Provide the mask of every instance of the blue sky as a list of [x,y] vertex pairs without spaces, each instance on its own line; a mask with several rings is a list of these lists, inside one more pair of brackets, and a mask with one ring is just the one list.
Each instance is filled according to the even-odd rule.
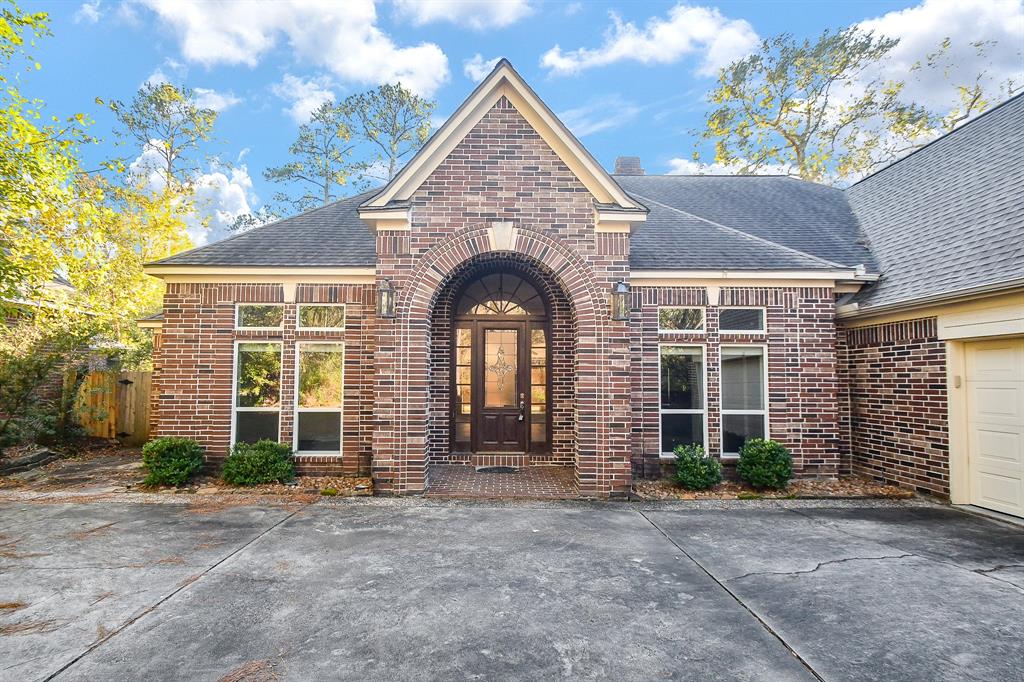
[[[785,31],[802,37],[859,22],[901,39],[901,46],[885,69],[897,76],[951,32],[963,40],[999,40],[991,59],[996,78],[1021,73],[1020,46],[1024,41],[1024,15],[1020,0],[808,2],[560,2],[540,0],[394,0],[387,2],[352,0],[345,3],[275,2],[204,3],[197,0],[147,0],[129,2],[27,2],[23,8],[50,12],[54,35],[33,52],[43,69],[23,77],[23,92],[46,101],[47,111],[61,116],[83,110],[96,118],[95,133],[109,141],[88,151],[91,161],[119,154],[132,158],[141,150],[112,147],[111,116],[93,104],[94,97],[128,100],[146,79],[161,78],[190,86],[221,110],[216,129],[219,141],[206,151],[234,165],[234,170],[211,167],[210,201],[216,211],[213,234],[197,236],[199,241],[218,238],[232,215],[268,202],[276,188],[261,177],[264,168],[282,163],[306,110],[326,96],[341,97],[398,77],[438,101],[438,121],[451,113],[476,85],[472,76],[497,57],[507,57],[606,168],[621,154],[639,155],[648,173],[684,172],[693,147],[692,130],[701,126],[707,107],[702,96],[712,87],[714,67],[747,53],[757,40]],[[966,50],[955,64],[966,71],[976,68]],[[922,86],[923,97],[935,94]]]

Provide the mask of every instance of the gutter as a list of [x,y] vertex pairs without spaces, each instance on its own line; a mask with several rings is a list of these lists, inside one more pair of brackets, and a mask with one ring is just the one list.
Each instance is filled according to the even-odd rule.
[[975,297],[979,295],[1000,293],[1020,287],[1024,287],[1024,277],[1016,279],[948,292],[876,306],[863,307],[856,302],[837,307],[836,319],[851,319],[861,317],[867,317],[904,310],[911,310],[931,305],[958,301]]

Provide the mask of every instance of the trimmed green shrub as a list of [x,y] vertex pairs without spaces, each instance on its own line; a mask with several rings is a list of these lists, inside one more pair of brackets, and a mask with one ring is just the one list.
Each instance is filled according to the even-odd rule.
[[737,465],[737,472],[741,479],[753,487],[759,489],[767,488],[776,489],[784,489],[792,477],[792,456],[786,448],[776,441],[755,438],[746,441],[740,449]]
[[237,443],[223,465],[222,476],[225,482],[233,485],[246,486],[288,481],[294,478],[295,474],[292,451],[289,446],[270,440],[261,440],[253,444]]
[[704,490],[712,487],[722,481],[722,468],[719,459],[706,455],[704,447],[696,443],[689,445],[680,445],[675,448],[675,472],[672,479],[677,485],[690,490]]
[[142,447],[142,462],[148,472],[144,481],[144,485],[164,485],[181,486],[194,474],[199,471],[204,462],[204,450],[197,442],[191,439],[178,437],[165,437],[151,440]]

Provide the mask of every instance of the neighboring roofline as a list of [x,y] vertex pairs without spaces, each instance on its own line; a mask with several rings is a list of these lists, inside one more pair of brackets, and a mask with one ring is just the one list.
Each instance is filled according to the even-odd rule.
[[1014,278],[1014,279],[920,297],[906,299],[887,304],[861,307],[859,303],[855,302],[837,307],[837,319],[850,319],[868,317],[900,311],[932,306],[936,304],[950,303],[985,295],[1001,293],[1019,288],[1024,288],[1024,278]]
[[507,59],[502,58],[487,77],[482,81],[414,156],[382,190],[361,204],[360,212],[387,206],[395,200],[407,200],[436,167],[441,164],[450,152],[502,96],[506,96],[537,132],[595,197],[599,202],[616,204],[620,208],[642,210],[594,158],[518,73]]
[[902,157],[893,161],[887,165],[849,185],[844,191],[852,188],[863,182],[884,172],[918,153],[964,129],[1010,103],[1020,98],[1024,97],[1024,92],[1010,97],[993,107],[982,112],[974,117],[969,119],[958,127],[946,132]]
[[749,233],[745,231],[722,224],[655,200],[635,192],[631,195],[643,201],[658,205],[724,230],[734,233],[742,237],[786,251],[799,256],[804,257],[823,264],[824,268],[832,268],[853,271],[854,269],[846,265],[824,259],[777,243]]

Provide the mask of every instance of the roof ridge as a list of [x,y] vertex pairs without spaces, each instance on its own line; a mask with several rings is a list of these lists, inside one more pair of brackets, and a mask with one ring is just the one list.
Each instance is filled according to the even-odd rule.
[[216,245],[220,245],[240,238],[249,236],[259,231],[299,217],[308,215],[329,208],[346,201],[358,198],[375,190],[369,190],[357,194],[341,198],[327,204],[319,206],[257,226],[249,230],[228,236],[216,241],[194,247],[148,263],[146,265],[153,265],[162,264],[172,259],[198,252]]
[[863,182],[884,172],[903,161],[941,141],[946,139],[1009,104],[1024,97],[1024,92],[1012,96],[992,107],[969,119],[958,127],[948,131],[905,155],[849,185],[844,191],[852,188]]
[[703,217],[678,208],[635,193],[631,193],[639,199],[653,203],[706,223],[715,227],[747,238],[756,242],[769,245],[777,248],[836,268],[849,269],[850,266],[827,260],[787,246],[762,238],[739,229],[724,225]]

